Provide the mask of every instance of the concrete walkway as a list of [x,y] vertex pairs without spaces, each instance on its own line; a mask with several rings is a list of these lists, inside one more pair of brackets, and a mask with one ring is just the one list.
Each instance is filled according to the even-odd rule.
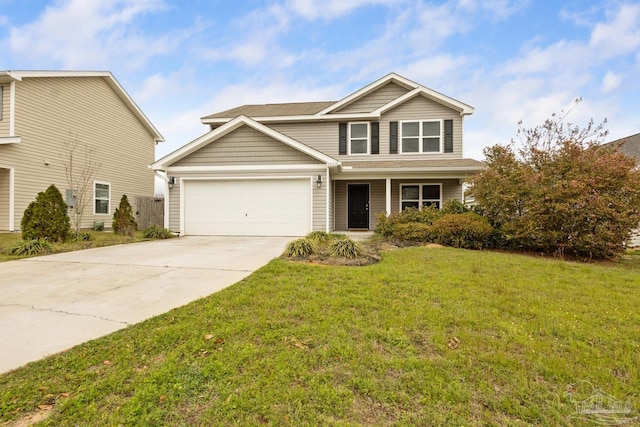
[[0,263],[0,374],[38,359],[110,333],[216,292],[237,282],[282,253],[286,245],[293,238],[285,237],[189,237],[106,247]]

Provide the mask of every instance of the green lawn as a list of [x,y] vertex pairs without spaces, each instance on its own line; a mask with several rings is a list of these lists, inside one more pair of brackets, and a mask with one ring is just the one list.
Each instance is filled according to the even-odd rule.
[[[134,242],[139,241],[150,240],[143,237],[143,231],[137,231],[135,237],[132,238],[128,236],[118,235],[112,232],[96,231],[85,231],[93,236],[94,240],[90,241],[84,241],[76,242],[70,241],[63,243],[55,243],[51,244],[51,253],[55,253],[66,252],[97,247],[114,245]],[[24,256],[18,256],[8,255],[5,251],[12,246],[22,242],[21,233],[0,233],[0,262],[27,258]]]
[[300,425],[584,425],[573,417],[577,407],[566,393],[573,383],[574,396],[589,397],[587,383],[631,405],[636,416],[640,407],[640,258],[637,254],[618,264],[587,264],[484,251],[416,247],[383,252],[381,263],[364,267],[318,266],[277,259],[238,284],[182,308],[0,376],[0,424],[36,414],[49,426],[141,425]]

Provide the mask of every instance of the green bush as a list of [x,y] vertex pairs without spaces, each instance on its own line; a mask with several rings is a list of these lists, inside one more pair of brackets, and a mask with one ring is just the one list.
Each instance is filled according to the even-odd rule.
[[430,242],[432,237],[432,228],[433,226],[421,223],[406,223],[404,224],[395,224],[393,233],[391,237],[399,240],[415,242]]
[[322,244],[326,243],[329,239],[330,237],[329,233],[328,233],[324,231],[314,231],[308,234],[307,233],[306,239],[307,239],[314,244],[319,245],[317,244]]
[[71,240],[78,242],[85,241],[93,241],[94,237],[89,233],[85,232],[72,232],[71,235]]
[[31,240],[26,240],[9,248],[6,252],[10,255],[23,256],[39,255],[50,251],[50,246],[48,242],[44,240],[33,239]]
[[330,252],[332,256],[349,258],[350,259],[356,258],[363,255],[364,251],[362,245],[348,238],[336,240],[330,244]]
[[285,250],[284,255],[287,257],[303,257],[308,256],[314,253],[314,248],[312,243],[306,238],[301,238],[293,241],[289,243]]
[[144,238],[159,239],[166,239],[174,237],[173,233],[169,230],[163,227],[156,225],[152,225],[144,230],[143,233]]
[[433,242],[448,246],[472,249],[479,249],[492,246],[492,242],[494,238],[494,231],[487,219],[475,213],[469,212],[464,213],[450,214],[444,216],[433,224],[431,228],[431,237]]
[[132,208],[126,195],[122,195],[119,206],[114,212],[112,226],[114,233],[133,237],[137,228],[137,224],[133,214]]
[[68,237],[71,231],[69,217],[67,213],[67,206],[59,190],[52,184],[46,191],[38,193],[35,200],[29,204],[23,215],[21,222],[22,236],[24,240],[39,240],[46,239],[53,242],[64,242]]
[[388,238],[393,236],[395,227],[399,224],[405,224],[416,223],[430,225],[444,215],[443,211],[431,206],[427,206],[420,210],[413,208],[409,208],[401,212],[393,213],[388,216],[384,212],[376,215],[377,221],[375,233],[384,237]]
[[442,215],[452,214],[456,214],[468,212],[471,210],[466,207],[463,203],[456,199],[452,199],[443,204],[441,211]]

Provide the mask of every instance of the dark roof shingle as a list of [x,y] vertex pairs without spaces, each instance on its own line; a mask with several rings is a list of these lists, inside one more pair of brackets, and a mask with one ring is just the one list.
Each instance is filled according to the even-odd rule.
[[265,117],[288,116],[311,115],[315,114],[334,104],[336,101],[326,101],[324,102],[310,102],[292,103],[270,104],[244,105],[203,117],[203,119],[213,119],[218,118],[223,119],[234,118],[241,115],[249,117]]

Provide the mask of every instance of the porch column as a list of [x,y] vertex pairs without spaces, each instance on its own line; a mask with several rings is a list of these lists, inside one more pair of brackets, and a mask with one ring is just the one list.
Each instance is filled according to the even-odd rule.
[[14,168],[9,168],[9,228],[10,233],[15,231],[15,224],[14,226],[15,218],[15,173]]
[[387,178],[386,181],[386,214],[388,217],[391,213],[391,178]]

